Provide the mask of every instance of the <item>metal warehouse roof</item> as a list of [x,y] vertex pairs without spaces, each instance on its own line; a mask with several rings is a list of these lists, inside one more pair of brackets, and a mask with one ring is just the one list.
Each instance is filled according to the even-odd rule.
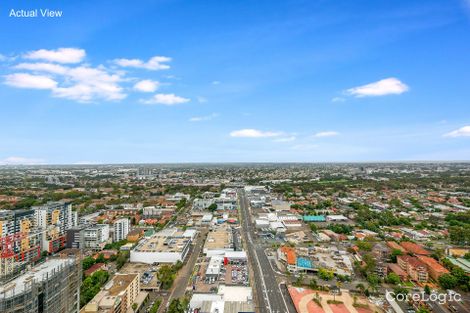
[[325,216],[321,215],[306,215],[302,217],[305,222],[325,222],[326,220]]

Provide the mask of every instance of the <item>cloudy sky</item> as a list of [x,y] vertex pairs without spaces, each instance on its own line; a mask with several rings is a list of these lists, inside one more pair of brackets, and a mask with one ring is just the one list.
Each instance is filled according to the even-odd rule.
[[[461,0],[393,1],[336,0],[179,1],[91,1],[7,1],[0,6],[0,158],[0,164],[34,164],[156,162],[205,162],[258,161],[279,162],[441,160],[470,160],[470,2]],[[34,19],[8,18],[8,11],[12,9],[46,8],[63,10],[64,17],[59,19]]]

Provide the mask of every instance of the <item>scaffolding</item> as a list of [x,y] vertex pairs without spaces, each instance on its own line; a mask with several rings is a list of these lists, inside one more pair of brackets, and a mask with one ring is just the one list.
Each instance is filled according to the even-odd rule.
[[[52,266],[50,265],[54,259],[47,261],[31,270],[0,288],[0,312],[5,313],[27,313],[31,312],[46,313],[74,313],[79,312],[79,294],[81,282],[81,276],[80,263],[77,259],[71,258],[63,259],[56,265]],[[41,275],[33,275],[41,271]],[[53,262],[58,262],[58,258]]]

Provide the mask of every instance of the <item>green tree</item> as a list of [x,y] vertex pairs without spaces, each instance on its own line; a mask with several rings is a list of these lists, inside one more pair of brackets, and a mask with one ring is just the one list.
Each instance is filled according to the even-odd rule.
[[324,280],[328,281],[334,278],[334,274],[333,271],[325,269],[326,268],[319,268],[318,273],[319,277]]
[[371,273],[367,275],[367,280],[372,289],[376,289],[380,282],[380,278],[375,274],[373,273]]
[[356,244],[359,249],[359,250],[364,251],[371,251],[372,249],[372,243],[365,241],[358,241]]
[[470,278],[462,268],[456,266],[452,268],[451,273],[456,279],[459,286],[465,286],[469,284]]
[[316,233],[318,230],[317,226],[313,223],[310,223],[310,228],[312,232]]
[[456,277],[455,277],[451,274],[444,274],[440,276],[438,280],[440,286],[444,289],[451,289],[456,287],[458,283],[458,281]]
[[360,283],[359,282],[356,286],[356,289],[360,290],[361,293],[364,293],[365,289],[365,288],[364,284]]
[[100,253],[96,259],[96,261],[95,259],[96,263],[106,263],[107,260],[105,258],[103,253]]
[[207,209],[212,212],[216,211],[217,209],[217,205],[216,203],[212,203]]
[[85,257],[82,261],[82,267],[84,271],[88,269],[96,263],[95,259],[93,257],[89,256],[87,257]]
[[391,253],[390,258],[393,263],[397,263],[397,256],[399,256],[403,255],[403,252],[399,249],[393,249]]
[[187,308],[188,302],[186,299],[182,299],[176,298],[178,299],[173,299],[170,303],[167,313],[185,313]]
[[365,266],[362,268],[363,272],[363,274],[371,273],[375,271],[376,265],[376,260],[373,255],[369,254],[367,254],[363,256],[363,261],[365,262]]
[[309,287],[312,289],[316,289],[318,288],[318,284],[315,278],[311,278],[310,282],[309,283]]
[[158,299],[157,299],[151,307],[149,311],[149,313],[157,313],[162,301],[160,298]]
[[395,298],[398,294],[407,295],[408,293],[408,289],[405,288],[400,286],[396,286],[398,287],[395,287],[393,292],[395,296]]
[[430,289],[429,285],[425,285],[424,290],[425,294],[430,295],[431,293],[431,287]]
[[116,260],[116,267],[118,270],[121,269],[124,264],[128,261],[129,257],[129,251],[120,251]]
[[389,273],[386,278],[387,283],[396,285],[400,283],[401,283],[401,281],[400,277],[396,274],[392,272],[393,273]]
[[83,307],[87,303],[99,292],[101,287],[106,283],[109,277],[109,273],[105,271],[99,270],[83,280],[82,284],[80,288],[80,306]]

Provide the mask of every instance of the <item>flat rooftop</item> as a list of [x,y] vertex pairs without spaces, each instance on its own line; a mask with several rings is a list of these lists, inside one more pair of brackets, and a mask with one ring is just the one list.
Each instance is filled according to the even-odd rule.
[[188,238],[181,238],[167,237],[155,235],[140,243],[135,249],[136,252],[147,252],[151,253],[158,252],[181,252],[188,242]]
[[211,250],[216,250],[228,248],[231,244],[232,243],[231,236],[231,231],[229,228],[225,227],[218,227],[220,228],[215,228],[213,231],[209,232],[204,246],[204,249]]
[[117,274],[112,280],[112,285],[110,286],[106,286],[105,289],[109,292],[107,293],[111,296],[116,296],[120,294],[122,292],[127,289],[127,288],[136,278],[140,274]]

